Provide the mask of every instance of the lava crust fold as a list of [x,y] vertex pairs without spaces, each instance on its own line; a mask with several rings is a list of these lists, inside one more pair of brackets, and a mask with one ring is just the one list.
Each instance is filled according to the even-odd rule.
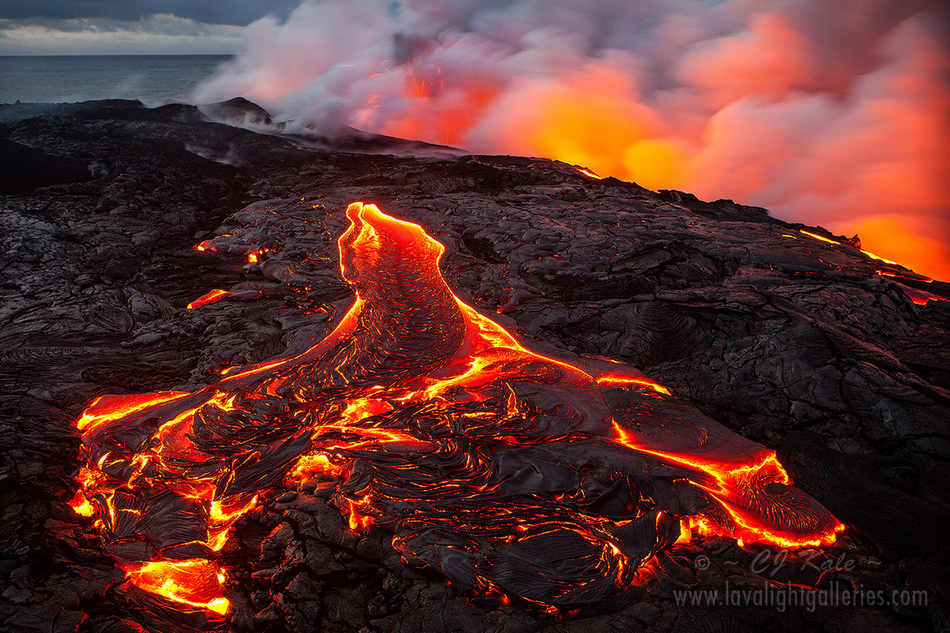
[[533,353],[501,326],[458,299],[438,268],[445,248],[419,226],[385,214],[372,204],[353,203],[345,210],[351,225],[338,239],[341,275],[355,289],[356,301],[331,333],[302,353],[242,368],[195,392],[172,391],[96,398],[76,422],[82,434],[80,487],[71,504],[78,513],[92,516],[105,548],[135,586],[182,608],[227,613],[227,570],[218,557],[236,520],[265,500],[302,481],[319,480],[353,530],[382,529],[393,533],[393,544],[407,562],[436,570],[464,592],[497,592],[547,607],[567,608],[596,603],[635,581],[637,572],[659,552],[698,532],[788,547],[830,545],[843,527],[828,510],[794,485],[773,451],[734,433],[630,367],[593,358],[571,363]]

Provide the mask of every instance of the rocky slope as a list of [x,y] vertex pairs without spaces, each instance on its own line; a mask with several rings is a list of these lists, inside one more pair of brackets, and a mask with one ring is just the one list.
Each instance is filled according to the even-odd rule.
[[[9,631],[116,631],[157,630],[354,631],[811,630],[945,630],[946,547],[950,373],[950,287],[867,255],[840,236],[771,219],[764,210],[724,201],[706,203],[679,192],[650,192],[631,183],[590,178],[569,165],[538,159],[465,155],[382,139],[337,150],[313,139],[259,133],[211,122],[196,107],[174,106],[150,110],[132,101],[65,106],[0,106],[1,164],[31,167],[0,180],[0,353],[0,473],[4,532],[0,536],[0,620]],[[220,368],[262,360],[326,334],[351,301],[350,290],[338,274],[335,239],[347,224],[342,211],[353,200],[373,201],[397,216],[419,223],[447,247],[442,269],[455,292],[540,350],[616,358],[639,368],[676,394],[746,436],[776,449],[793,479],[851,527],[834,549],[763,567],[782,553],[706,538],[678,548],[615,604],[555,615],[460,593],[439,577],[403,565],[382,529],[354,535],[334,507],[312,489],[288,491],[245,517],[224,554],[234,567],[231,623],[172,613],[146,596],[128,591],[82,520],[64,504],[74,490],[78,436],[71,422],[94,395],[201,386],[214,380]],[[916,589],[926,592],[927,606],[794,607],[678,605],[679,589],[761,588],[764,579],[814,585],[828,560],[820,587],[861,585],[873,590]],[[233,291],[225,300],[190,311],[184,306],[214,287]],[[192,245],[206,239],[217,249],[195,250]]]

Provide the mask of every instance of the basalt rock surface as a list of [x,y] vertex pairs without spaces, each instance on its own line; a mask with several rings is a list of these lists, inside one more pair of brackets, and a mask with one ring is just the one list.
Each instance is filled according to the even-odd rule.
[[[262,134],[210,122],[193,107],[147,109],[134,101],[62,106],[2,106],[4,149],[30,148],[53,161],[85,166],[87,177],[39,181],[0,196],[0,426],[3,531],[0,535],[0,628],[11,631],[156,631],[226,629],[241,631],[755,631],[759,630],[908,631],[945,630],[948,554],[943,532],[950,519],[947,421],[950,417],[950,307],[950,286],[874,258],[821,229],[779,222],[760,209],[723,201],[705,203],[681,192],[651,192],[629,182],[591,179],[569,165],[540,159],[453,155],[438,149],[378,142],[344,152],[298,137]],[[127,588],[89,526],[64,503],[74,493],[79,439],[73,421],[89,400],[98,395],[168,389],[195,390],[219,379],[218,370],[292,352],[327,334],[353,299],[338,270],[336,237],[348,226],[342,210],[354,199],[377,203],[388,212],[421,225],[447,248],[441,267],[447,282],[462,299],[501,323],[537,351],[616,358],[640,370],[710,416],[748,438],[776,449],[793,480],[850,527],[836,545],[819,552],[792,552],[700,537],[659,558],[650,573],[611,603],[552,614],[446,585],[443,577],[404,564],[384,529],[354,532],[318,485],[281,489],[241,520],[222,555],[230,565],[231,619],[173,612],[146,593]],[[858,586],[886,598],[850,606],[795,604],[776,595],[786,581],[839,594]],[[698,592],[728,590],[757,590],[761,598],[705,601]],[[187,304],[215,287],[231,291],[224,300],[188,311]],[[915,605],[891,600],[893,590],[919,590]]]

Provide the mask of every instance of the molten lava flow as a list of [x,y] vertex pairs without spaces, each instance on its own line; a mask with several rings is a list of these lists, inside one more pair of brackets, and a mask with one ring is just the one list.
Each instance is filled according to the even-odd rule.
[[877,274],[882,276],[919,282],[928,283],[933,283],[934,279],[927,277],[913,274],[913,276],[907,275],[903,275],[890,271],[877,270]]
[[160,392],[132,395],[111,395],[101,396],[93,400],[83,412],[76,424],[78,430],[83,431],[105,422],[118,420],[138,411],[184,396],[185,392]]
[[840,245],[841,243],[837,241],[820,235],[815,233],[803,230],[800,230],[800,234],[801,233],[814,239],[818,240],[834,245]]
[[896,284],[900,289],[915,305],[922,306],[927,306],[931,302],[950,302],[947,297],[939,295],[914,287],[901,282],[925,283],[930,285],[936,281],[931,278],[922,276],[915,273],[902,274],[891,271],[879,270],[875,272],[880,276],[898,280]]
[[186,309],[192,309],[220,301],[226,297],[229,293],[228,291],[220,289],[214,289],[186,305]]
[[[908,271],[911,276],[906,276],[890,271],[885,271],[877,270],[877,274],[890,277],[903,278],[930,283],[933,279]],[[860,252],[870,259],[894,266],[900,266],[897,262],[880,256],[872,252],[860,248],[860,242],[858,242],[856,248]],[[842,242],[828,238],[818,234],[801,229],[799,233],[834,246],[841,246]],[[916,303],[920,305],[926,305],[929,300],[922,299],[922,295],[914,292],[907,292],[908,296]],[[795,235],[783,234],[783,237],[798,239]],[[934,296],[934,300],[940,300],[943,298]],[[923,293],[924,296],[929,293]]]
[[660,394],[668,396],[672,395],[669,389],[651,380],[644,377],[631,377],[620,375],[607,374],[596,377],[597,383],[608,385],[618,385],[629,384],[646,386]]
[[[950,280],[950,249],[947,226],[944,222],[947,215],[936,212],[936,219],[908,216],[897,214],[874,217],[849,223],[848,230],[858,233],[863,243],[869,246],[875,253],[864,251],[866,255],[887,264],[898,262],[919,272],[941,280]],[[913,191],[905,181],[899,184],[899,191]],[[945,203],[935,208],[947,208]],[[881,257],[878,253],[884,253],[886,257]]]
[[78,492],[69,503],[79,515],[91,516],[107,550],[135,587],[163,597],[170,605],[222,614],[229,608],[219,555],[236,520],[288,486],[308,482],[332,493],[332,500],[352,530],[366,531],[376,524],[393,532],[393,544],[406,560],[441,571],[459,589],[519,599],[546,609],[572,608],[600,600],[644,577],[656,553],[701,532],[790,547],[830,544],[843,527],[821,504],[794,487],[772,450],[738,436],[672,396],[668,388],[611,359],[580,359],[572,363],[532,353],[506,330],[452,294],[438,267],[445,248],[416,225],[385,214],[373,205],[353,204],[345,210],[351,226],[338,239],[341,274],[355,290],[354,304],[330,334],[304,352],[241,369],[227,368],[219,381],[193,393],[175,391],[96,398],[76,421],[83,438]]
[[247,263],[259,263],[261,256],[269,249],[255,249],[247,253]]
[[577,167],[578,171],[582,174],[588,177],[600,180],[604,178],[593,171],[589,169],[581,167]]
[[224,573],[212,562],[202,559],[196,559],[172,562],[151,562],[138,566],[132,566],[126,569],[129,580],[132,584],[146,591],[163,596],[173,602],[188,607],[204,608],[222,615],[227,613],[230,604],[228,599],[221,596],[221,587],[225,578]]
[[917,305],[924,306],[928,305],[931,301],[938,302],[945,302],[950,301],[950,299],[921,290],[907,286],[903,284],[898,284],[906,295],[910,298],[913,303]]
[[869,251],[861,249],[861,252],[872,259],[880,261],[884,263],[893,265],[897,265],[897,262],[879,256]]
[[[787,486],[793,483],[773,452],[767,452],[760,462],[733,467],[731,465],[679,454],[653,450],[639,444],[632,434],[615,425],[616,441],[631,449],[656,455],[672,462],[682,464],[708,474],[712,479],[712,485],[696,482],[690,482],[709,493],[725,510],[730,520],[726,525],[711,522],[705,517],[689,517],[689,528],[703,534],[735,537],[741,546],[746,542],[759,542],[788,547],[818,546],[834,544],[837,533],[845,529],[844,525],[836,522],[830,531],[825,527],[820,506],[810,509],[801,504],[802,497],[795,497],[787,504],[779,495],[771,496],[764,491],[765,487],[774,484]],[[805,530],[801,529],[802,525],[770,525],[770,520],[763,520],[763,514],[796,514],[795,521],[804,525]],[[758,505],[768,509],[768,513],[762,512]],[[768,500],[768,504],[759,504],[760,499]]]

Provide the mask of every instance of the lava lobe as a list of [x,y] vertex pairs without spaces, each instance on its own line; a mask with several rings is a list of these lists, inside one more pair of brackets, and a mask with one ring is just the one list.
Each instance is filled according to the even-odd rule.
[[626,585],[656,553],[698,532],[790,547],[830,544],[844,527],[819,503],[794,486],[773,452],[730,431],[628,366],[587,358],[573,364],[532,353],[503,328],[456,298],[438,270],[444,247],[417,225],[384,214],[374,205],[354,203],[345,210],[351,225],[338,240],[341,274],[355,288],[356,300],[331,334],[302,353],[246,367],[198,391],[97,397],[76,422],[82,434],[80,487],[71,504],[78,513],[92,517],[106,551],[126,573],[128,582],[182,609],[227,614],[227,570],[218,560],[234,522],[265,499],[303,480],[320,479],[333,488],[333,501],[355,531],[373,525],[393,533],[393,545],[408,562],[435,568],[462,591],[497,592],[548,607],[573,607],[600,601]]

